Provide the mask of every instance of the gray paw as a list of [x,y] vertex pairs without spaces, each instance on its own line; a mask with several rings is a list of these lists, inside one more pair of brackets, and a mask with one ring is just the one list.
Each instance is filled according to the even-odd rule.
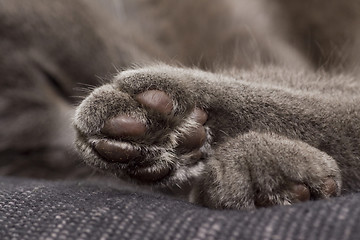
[[[206,158],[207,154],[210,150],[210,136],[209,129],[204,125],[207,120],[207,113],[193,104],[181,104],[187,101],[182,101],[181,96],[168,93],[162,90],[148,89],[139,93],[135,86],[127,86],[131,91],[123,92],[125,88],[118,89],[117,83],[102,86],[91,93],[81,104],[77,109],[74,124],[78,134],[76,144],[87,164],[114,174],[124,179],[134,180],[139,183],[162,185],[180,184],[200,175],[203,168],[202,160]],[[178,111],[181,107],[182,111]]]
[[341,180],[340,171],[334,159],[325,153],[299,140],[292,140],[276,134],[268,133],[249,132],[231,140],[219,147],[213,156],[209,158],[206,167],[204,177],[200,182],[198,187],[193,193],[193,201],[214,208],[232,208],[236,209],[273,206],[274,205],[286,205],[309,200],[321,199],[339,195],[341,190]]

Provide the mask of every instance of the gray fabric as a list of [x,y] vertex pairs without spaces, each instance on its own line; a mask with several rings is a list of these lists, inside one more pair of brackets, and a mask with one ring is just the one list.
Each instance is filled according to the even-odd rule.
[[52,182],[0,177],[0,239],[152,239],[284,239],[328,240],[335,239],[360,239],[360,194],[355,194],[333,199],[251,211],[217,211],[195,206],[186,202],[168,197],[118,190],[105,186],[92,183],[78,182]]

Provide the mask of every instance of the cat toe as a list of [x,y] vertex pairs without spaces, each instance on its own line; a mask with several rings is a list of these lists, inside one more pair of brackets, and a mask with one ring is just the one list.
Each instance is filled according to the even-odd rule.
[[198,124],[203,125],[205,124],[208,118],[208,117],[207,113],[203,110],[199,108],[196,107],[192,112],[190,115],[190,117],[194,119]]
[[132,177],[143,182],[155,182],[160,180],[164,178],[170,174],[171,172],[171,168],[167,166],[162,166],[152,170],[154,169],[145,169],[147,168],[141,169],[136,170],[138,171],[131,172],[128,174]]
[[145,135],[147,129],[145,124],[140,121],[133,118],[129,116],[124,115],[120,115],[120,116],[115,117],[105,121],[104,126],[101,130],[101,133],[105,134],[106,136],[118,139],[130,137],[141,137]]
[[190,130],[184,135],[179,139],[179,144],[178,149],[184,152],[189,152],[198,149],[203,146],[206,141],[207,136],[206,131],[204,126],[203,126],[207,120],[207,113],[199,108],[195,108],[190,115],[190,119],[191,117],[198,125],[197,127],[193,128]]
[[179,139],[179,144],[178,148],[186,152],[189,151],[196,149],[198,149],[205,143],[206,139],[206,132],[204,127],[202,126],[199,127],[192,130],[187,134],[181,137],[180,141]]
[[164,92],[159,90],[149,90],[139,94],[135,97],[136,100],[144,106],[162,114],[167,115],[171,113],[173,109],[173,102],[171,98]]
[[141,157],[141,153],[130,144],[125,142],[110,141],[104,140],[100,140],[100,141],[96,143],[94,147],[96,152],[102,157],[105,161],[115,163],[127,163],[131,161]]
[[331,178],[327,178],[324,182],[324,195],[328,197],[333,197],[338,195],[339,188],[338,185],[335,180]]
[[105,123],[100,133],[104,134],[108,138],[115,139],[113,140],[102,139],[95,143],[94,148],[97,153],[107,162],[120,163],[127,163],[131,161],[141,157],[140,151],[131,144],[126,142],[122,142],[121,139],[135,138],[139,138],[145,135],[147,129],[145,124],[129,116],[123,115],[108,119]]
[[308,201],[311,197],[310,190],[306,185],[302,184],[295,184],[291,187],[291,191],[293,198],[292,203]]

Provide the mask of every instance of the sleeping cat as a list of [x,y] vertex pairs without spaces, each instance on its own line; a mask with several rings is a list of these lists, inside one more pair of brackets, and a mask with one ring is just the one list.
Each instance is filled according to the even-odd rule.
[[[33,0],[0,0],[0,53],[1,90],[0,97],[0,174],[47,178],[88,177],[96,169],[133,183],[187,197],[189,201],[213,208],[240,209],[291,203],[334,196],[360,190],[360,139],[359,96],[360,84],[357,79],[359,7],[357,1],[309,1],[305,3],[277,0],[270,4],[266,1],[229,0],[223,1],[167,1],[155,0],[137,1]],[[72,144],[74,140],[82,159],[90,168],[80,164]],[[74,105],[79,101],[76,97],[83,99],[75,109]],[[104,77],[111,80],[99,80]]]

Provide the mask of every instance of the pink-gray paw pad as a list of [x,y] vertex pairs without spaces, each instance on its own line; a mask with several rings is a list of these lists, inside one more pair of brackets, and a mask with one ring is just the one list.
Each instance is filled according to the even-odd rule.
[[131,144],[124,142],[115,142],[103,140],[101,140],[95,145],[95,149],[102,157],[102,158],[109,162],[127,163],[137,158],[140,158],[141,156],[140,152],[134,148]]
[[198,127],[194,128],[186,134],[179,139],[179,143],[178,150],[181,152],[191,152],[192,158],[192,160],[196,160],[201,158],[202,156],[201,152],[199,149],[203,146],[206,141],[206,131],[203,125],[204,125],[207,120],[208,116],[207,116],[206,112],[198,108],[195,108],[190,115],[190,117],[196,121],[198,125]]
[[144,106],[155,111],[166,115],[171,113],[173,109],[173,102],[171,98],[164,92],[159,90],[151,90],[138,94],[135,98],[136,100]]

